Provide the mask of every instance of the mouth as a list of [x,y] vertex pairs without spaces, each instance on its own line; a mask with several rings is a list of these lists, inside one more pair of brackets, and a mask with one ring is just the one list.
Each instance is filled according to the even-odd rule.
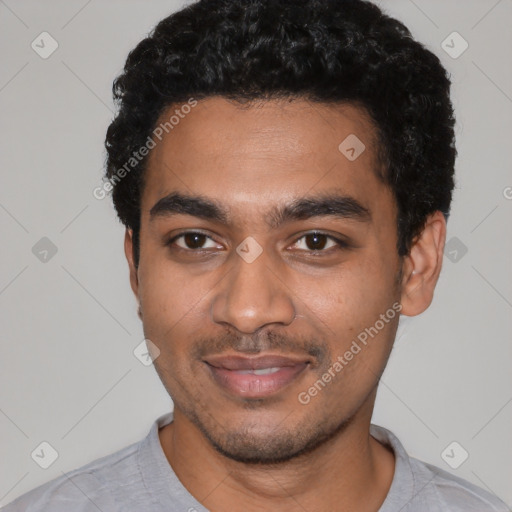
[[263,398],[277,393],[298,379],[313,361],[307,358],[300,358],[277,355],[267,355],[252,357],[245,357],[236,355],[210,356],[203,361],[206,365],[214,381],[227,392],[238,397],[249,398]]

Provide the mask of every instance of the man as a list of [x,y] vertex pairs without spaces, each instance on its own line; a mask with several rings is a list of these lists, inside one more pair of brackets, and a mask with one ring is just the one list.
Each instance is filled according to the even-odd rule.
[[417,316],[429,307],[441,268],[453,182],[455,151],[449,80],[438,59],[413,39],[401,23],[384,15],[375,5],[359,0],[210,0],[194,3],[166,19],[131,52],[113,91],[121,109],[107,132],[107,174],[117,212],[126,227],[125,250],[147,342],[156,370],[174,402],[174,412],[157,419],[146,439],[33,490],[6,507],[6,511],[324,511],[392,512],[403,511],[504,511],[508,508],[495,496],[436,467],[409,457],[393,433],[370,423],[378,385],[392,348],[400,315]]

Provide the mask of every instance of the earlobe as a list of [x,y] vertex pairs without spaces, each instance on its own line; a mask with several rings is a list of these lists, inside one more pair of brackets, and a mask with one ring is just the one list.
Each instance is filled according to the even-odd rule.
[[442,266],[444,245],[446,236],[446,220],[442,212],[437,211],[428,216],[422,231],[414,240],[409,254],[404,259],[401,301],[403,314],[407,316],[415,316],[426,310],[432,301],[435,287],[439,277]]
[[125,255],[129,266],[130,282],[131,287],[138,300],[138,277],[137,270],[134,263],[133,254],[133,231],[127,228],[125,232],[124,247]]

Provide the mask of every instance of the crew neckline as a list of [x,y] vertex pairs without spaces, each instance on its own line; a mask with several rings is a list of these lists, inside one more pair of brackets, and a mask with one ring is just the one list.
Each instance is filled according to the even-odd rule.
[[[168,461],[161,445],[158,433],[159,430],[173,421],[173,411],[156,418],[147,436],[139,445],[137,460],[142,477],[143,483],[148,495],[148,500],[155,509],[162,512],[166,511],[169,502],[179,506],[184,510],[195,512],[209,512],[186,488],[178,478]],[[393,478],[385,500],[377,512],[395,512],[409,503],[414,495],[414,478],[408,455],[400,441],[389,429],[370,423],[370,435],[383,444],[390,447],[394,454],[395,464]]]

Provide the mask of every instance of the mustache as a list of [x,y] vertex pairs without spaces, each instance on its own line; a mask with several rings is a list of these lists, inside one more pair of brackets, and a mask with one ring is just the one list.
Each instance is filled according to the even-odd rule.
[[326,343],[313,337],[298,337],[291,338],[275,331],[269,331],[255,335],[246,335],[230,331],[215,336],[196,339],[194,343],[193,354],[194,358],[199,359],[203,359],[209,356],[230,352],[235,352],[241,355],[253,355],[265,352],[273,352],[282,353],[283,355],[290,354],[302,355],[307,354],[321,365],[327,361],[330,361],[330,351]]

